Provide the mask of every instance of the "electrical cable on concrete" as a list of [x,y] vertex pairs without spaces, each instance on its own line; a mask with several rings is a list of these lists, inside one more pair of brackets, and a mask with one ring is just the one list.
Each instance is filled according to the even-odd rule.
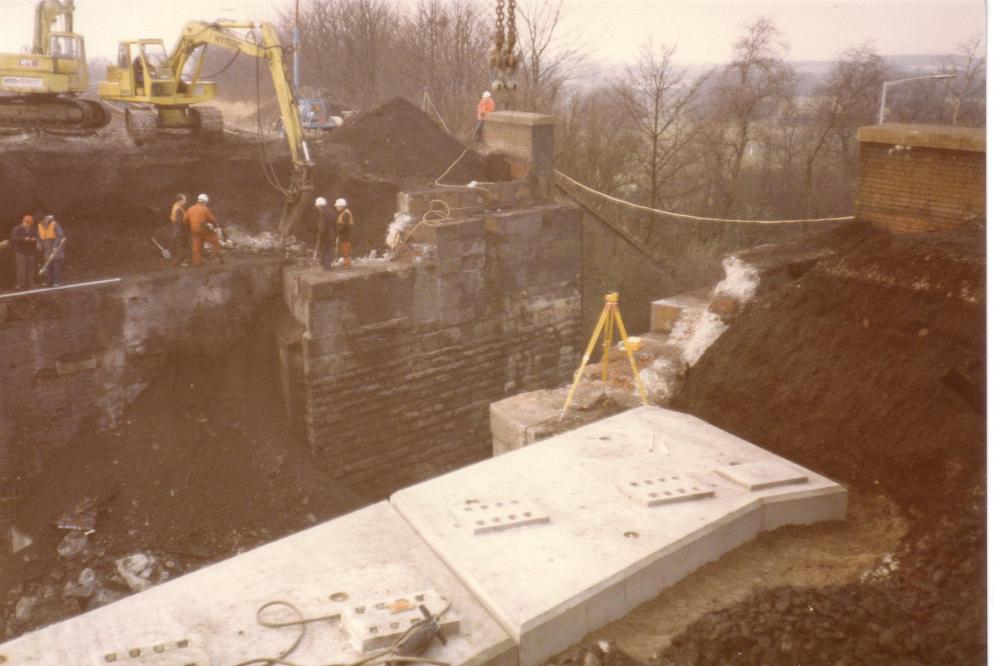
[[854,219],[854,216],[801,219],[767,220],[757,220],[735,219],[704,217],[656,209],[631,202],[611,196],[589,187],[575,180],[564,173],[554,169],[554,174],[576,186],[586,191],[618,204],[652,213],[683,219],[699,221],[729,223],[766,224],[784,224],[808,222],[821,222],[848,221]]
[[[292,644],[275,657],[264,657],[254,658],[236,663],[231,666],[302,666],[286,659],[297,650],[306,636],[306,624],[342,618],[340,613],[308,618],[292,603],[280,600],[276,600],[266,603],[258,608],[256,620],[260,626],[268,628],[282,628],[296,626],[301,630]],[[450,662],[397,654],[399,647],[417,631],[431,622],[437,623],[451,608],[450,601],[441,612],[411,626],[401,634],[391,647],[378,651],[359,660],[344,664],[331,663],[322,666],[367,666],[376,664],[403,663],[426,664],[433,666],[451,666]],[[284,606],[296,614],[298,619],[281,622],[267,621],[260,616],[267,609],[276,606]]]

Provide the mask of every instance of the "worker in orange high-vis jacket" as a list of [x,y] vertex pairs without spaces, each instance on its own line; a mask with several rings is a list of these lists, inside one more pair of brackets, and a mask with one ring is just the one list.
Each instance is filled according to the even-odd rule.
[[336,228],[338,240],[339,250],[344,260],[344,268],[348,270],[351,266],[351,231],[354,224],[353,216],[350,210],[347,206],[347,201],[343,198],[338,198],[335,203],[335,208],[337,212],[336,219]]
[[485,91],[482,95],[477,108],[477,123],[475,129],[474,138],[477,143],[481,141],[483,126],[486,114],[493,112],[495,109],[495,103],[491,94],[489,91]]
[[198,195],[196,204],[190,207],[186,212],[183,219],[190,227],[192,246],[192,264],[197,267],[203,263],[202,254],[203,243],[207,241],[211,243],[213,251],[213,256],[217,257],[220,263],[223,263],[220,239],[216,231],[217,221],[208,207],[209,197],[204,193]]

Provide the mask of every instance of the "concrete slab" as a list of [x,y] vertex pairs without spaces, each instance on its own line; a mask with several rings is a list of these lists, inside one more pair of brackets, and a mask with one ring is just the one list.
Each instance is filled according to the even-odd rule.
[[[454,664],[516,666],[514,643],[387,502],[382,502],[182,577],[120,601],[0,645],[0,664],[96,666],[109,663],[214,666],[232,664],[260,657],[276,657],[297,639],[299,627],[265,628],[256,622],[259,607],[275,599],[291,603],[307,618],[344,612],[351,621],[329,620],[309,624],[302,643],[287,660],[304,664],[355,662],[361,655],[354,646],[382,646],[418,615],[420,602],[436,613],[449,601],[452,606],[442,618],[448,645],[434,644],[427,656]],[[278,605],[263,611],[262,616],[273,622],[294,619],[292,610]]]
[[[517,641],[522,666],[533,666],[651,598],[695,569],[766,529],[789,523],[804,523],[846,518],[847,493],[841,486],[687,414],[651,407],[640,407],[397,492],[389,500]],[[454,506],[512,501],[530,502],[548,517],[548,523],[516,525],[500,531],[476,534],[454,515]],[[807,478],[804,482],[751,490],[716,473],[718,469],[770,462]],[[680,492],[683,500],[651,503],[633,493],[642,485],[657,493]]]

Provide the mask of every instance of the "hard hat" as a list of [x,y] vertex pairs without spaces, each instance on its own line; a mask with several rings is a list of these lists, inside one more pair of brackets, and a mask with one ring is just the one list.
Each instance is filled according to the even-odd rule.
[[492,97],[491,93],[489,91],[485,91],[482,95],[482,98],[487,98]]
[[198,195],[197,200],[199,202],[204,203],[208,203],[209,201],[209,197],[207,194],[203,193]]
[[338,198],[335,203],[335,206],[340,207],[347,207],[347,203],[346,199],[342,198]]
[[318,207],[323,207],[327,206],[327,200],[323,197],[317,197],[315,201],[315,206]]
[[47,224],[55,219],[53,215],[47,215],[45,216],[44,216],[41,222],[44,224]]

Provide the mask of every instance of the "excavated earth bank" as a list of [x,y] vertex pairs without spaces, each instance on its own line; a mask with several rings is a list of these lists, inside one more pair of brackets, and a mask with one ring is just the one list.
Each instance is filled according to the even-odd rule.
[[[690,372],[674,406],[848,485],[855,494],[884,494],[904,511],[911,527],[896,552],[872,565],[864,580],[830,586],[766,588],[731,606],[705,615],[688,626],[647,663],[657,666],[720,664],[983,664],[986,658],[985,473],[985,246],[982,226],[914,236],[897,236],[870,230],[861,244],[822,262],[798,280],[766,295],[735,321]],[[607,643],[585,647],[563,658],[568,663],[633,663],[627,654]]]

